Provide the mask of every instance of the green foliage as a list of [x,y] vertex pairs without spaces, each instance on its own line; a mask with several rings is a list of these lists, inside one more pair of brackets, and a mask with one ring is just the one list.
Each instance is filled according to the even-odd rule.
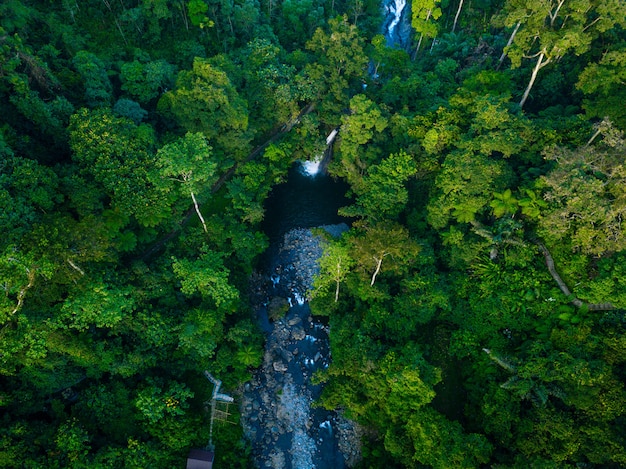
[[149,180],[148,171],[154,164],[154,154],[155,138],[153,129],[145,124],[137,125],[129,119],[113,116],[109,110],[88,110],[83,108],[73,115],[70,122],[70,144],[74,161],[79,165],[80,174],[102,185],[113,206],[128,214],[132,214],[145,226],[155,226],[163,216],[163,207],[158,201],[158,195]]
[[139,392],[134,404],[142,416],[149,424],[153,425],[168,416],[177,416],[184,415],[185,408],[189,405],[187,400],[193,397],[193,393],[184,384],[176,383],[171,383],[166,390],[157,382],[153,380],[149,380],[146,387]]
[[215,180],[215,173],[217,169],[217,164],[214,159],[212,149],[203,133],[187,133],[182,137],[158,149],[154,166],[154,171],[148,176],[152,182],[164,196],[168,198],[171,204],[175,207],[180,204],[183,210],[188,208],[192,203],[196,203],[196,194],[206,194]]
[[493,210],[494,215],[499,218],[505,215],[515,215],[519,203],[517,199],[513,197],[512,193],[510,189],[506,189],[503,193],[494,193],[493,196],[494,198],[490,204]]
[[589,254],[599,255],[624,249],[624,235],[621,223],[624,196],[622,179],[624,171],[620,157],[624,143],[620,134],[612,134],[610,128],[605,130],[610,137],[605,144],[598,147],[585,147],[574,150],[555,148],[546,151],[546,158],[557,161],[555,168],[541,179],[546,190],[545,199],[549,204],[540,223],[541,233],[549,239],[559,241],[565,238],[570,240],[571,248]]
[[[379,36],[380,5],[373,1],[246,0],[99,2],[6,0],[0,6],[0,467],[180,467],[189,448],[206,446],[209,425],[202,405],[211,394],[201,370],[216,372],[229,392],[241,385],[263,358],[263,338],[246,305],[249,278],[269,240],[259,229],[271,188],[284,180],[292,161],[322,154],[330,131],[338,130],[328,171],[348,184],[351,202],[341,213],[358,219],[342,238],[327,241],[312,295],[313,312],[329,316],[333,362],[315,378],[325,386],[321,406],[340,409],[366,427],[365,467],[625,467],[625,327],[620,308],[626,305],[624,214],[624,1],[575,2],[518,0],[465,2],[457,33],[444,32],[459,3],[417,0],[411,5],[417,61]],[[221,427],[215,436],[220,467],[250,467],[250,449],[238,425]],[[569,296],[557,285],[536,242],[548,245]],[[512,95],[531,103],[522,114]]]
[[334,291],[334,302],[337,303],[339,299],[340,285],[343,282],[353,266],[354,262],[350,255],[349,249],[344,242],[338,241],[332,241],[324,247],[324,252],[322,256],[319,260],[320,272],[316,278],[314,284],[314,296],[324,296],[329,295],[331,291]]
[[364,51],[363,41],[356,26],[349,23],[347,17],[343,16],[328,21],[329,31],[318,28],[306,45],[306,49],[311,51],[316,58],[315,62],[306,66],[305,72],[315,91],[316,98],[322,101],[322,113],[328,122],[337,123],[339,114],[343,108],[347,106],[349,101],[348,90],[359,80],[363,77],[366,69],[367,61]]
[[367,173],[360,184],[353,186],[353,190],[356,194],[356,206],[343,209],[341,213],[360,216],[368,220],[394,219],[398,217],[405,207],[408,201],[408,191],[406,187],[407,180],[411,178],[417,171],[412,157],[402,150],[397,154],[393,154],[383,160],[378,164],[369,166]]
[[183,259],[179,260],[174,259],[173,268],[176,275],[180,278],[181,284],[181,291],[185,294],[189,296],[199,293],[205,300],[209,300],[219,308],[223,306],[228,309],[238,298],[238,293],[232,286],[228,284],[229,270],[224,267],[223,262],[219,253],[211,252],[205,252],[196,261],[191,261]]
[[131,100],[123,98],[119,98],[113,107],[113,110],[118,116],[130,118],[136,125],[140,124],[142,120],[144,120],[148,113],[137,103]]
[[439,229],[454,220],[460,223],[471,223],[488,203],[494,186],[497,187],[505,174],[505,166],[503,162],[486,158],[479,154],[472,154],[468,152],[453,152],[446,157],[434,186],[439,190],[428,205],[428,220],[434,228]]
[[420,35],[416,49],[416,53],[418,51],[424,37],[430,39],[435,38],[439,29],[436,21],[442,16],[442,9],[437,5],[441,2],[438,0],[426,0],[424,1],[412,3],[411,8],[412,17],[411,20],[411,24],[414,30]]
[[174,75],[175,67],[164,60],[158,60],[145,63],[136,60],[132,62],[124,62],[121,67],[120,74],[120,78],[122,82],[121,88],[140,103],[147,103],[160,95],[160,93],[169,88],[174,84]]
[[626,117],[623,107],[618,104],[624,100],[623,87],[618,85],[624,82],[626,71],[626,53],[623,49],[623,43],[621,49],[607,52],[598,63],[590,63],[579,76],[576,87],[586,95],[592,95],[595,99],[586,99],[584,106],[590,117],[601,118],[607,117],[621,129],[626,131]]
[[248,112],[246,102],[242,99],[226,73],[206,60],[195,58],[192,70],[179,72],[176,82],[176,89],[165,94],[161,100],[159,106],[170,111],[175,117],[181,126],[189,132],[203,133],[223,155],[222,158],[242,157],[248,147],[248,138],[246,132],[248,125]]
[[84,100],[88,107],[106,107],[110,105],[112,96],[112,87],[106,71],[105,64],[94,54],[87,51],[79,51],[74,57],[73,64],[77,71],[80,75],[84,83],[85,89]]
[[358,94],[350,100],[350,114],[342,118],[340,141],[340,160],[333,166],[332,171],[346,178],[353,187],[357,188],[362,185],[362,176],[367,166],[377,159],[377,154],[372,151],[367,151],[367,144],[371,142],[375,134],[380,134],[387,126],[387,120],[382,114],[378,106],[362,94]]

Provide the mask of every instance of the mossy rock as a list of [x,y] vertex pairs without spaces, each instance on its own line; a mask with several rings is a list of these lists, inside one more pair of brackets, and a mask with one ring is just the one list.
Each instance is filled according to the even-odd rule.
[[275,321],[285,316],[290,307],[288,302],[285,298],[279,297],[273,297],[268,306],[268,315],[270,320]]

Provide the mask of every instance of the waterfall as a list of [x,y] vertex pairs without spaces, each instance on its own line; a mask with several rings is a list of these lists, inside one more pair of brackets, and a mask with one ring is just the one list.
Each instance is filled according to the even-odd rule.
[[312,160],[303,161],[301,162],[303,173],[308,176],[313,177],[320,173],[322,159],[322,155],[318,155]]
[[406,0],[383,0],[382,6],[383,8],[383,15],[382,32],[386,39],[389,46],[397,46],[401,48],[407,48],[409,44],[411,32],[410,16],[410,2],[408,5]]
[[387,28],[387,37],[389,41],[392,37],[393,39],[394,31],[396,27],[400,21],[403,11],[406,5],[406,0],[394,0],[394,5],[388,4],[386,8],[387,8],[388,13],[392,13],[394,16],[391,22]]
[[326,160],[329,155],[331,147],[339,131],[339,128],[335,128],[326,138],[326,147],[325,151],[321,154],[314,157],[313,159],[300,162],[303,174],[304,174],[310,177],[313,177],[319,174],[325,166]]

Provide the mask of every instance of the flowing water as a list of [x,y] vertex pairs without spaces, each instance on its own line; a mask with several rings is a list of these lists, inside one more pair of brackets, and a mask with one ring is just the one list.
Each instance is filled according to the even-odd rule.
[[396,46],[406,50],[410,46],[411,32],[411,20],[410,3],[405,0],[383,0],[382,4],[383,14],[382,32],[387,40],[387,44],[391,47]]
[[343,219],[337,215],[338,208],[348,203],[345,197],[346,186],[322,173],[308,174],[306,165],[297,165],[290,171],[287,183],[275,187],[266,205],[267,209],[264,227],[270,238],[270,247],[267,251],[253,289],[253,303],[260,323],[267,335],[263,362],[251,381],[244,386],[242,405],[242,421],[245,433],[252,445],[254,458],[259,468],[270,467],[276,469],[340,469],[359,458],[358,431],[354,425],[334,412],[311,406],[321,395],[321,386],[311,383],[312,374],[328,367],[331,359],[328,326],[320,319],[312,316],[306,299],[318,270],[317,259],[323,254],[319,237],[313,234],[309,228],[323,226],[334,236],[348,228]]

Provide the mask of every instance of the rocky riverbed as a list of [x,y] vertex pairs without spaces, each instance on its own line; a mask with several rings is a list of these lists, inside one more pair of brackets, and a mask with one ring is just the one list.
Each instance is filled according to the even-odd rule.
[[[263,364],[256,372],[252,380],[245,385],[242,402],[242,421],[245,434],[252,444],[255,460],[259,468],[287,469],[338,469],[350,467],[360,460],[360,427],[335,412],[311,406],[321,395],[322,387],[311,383],[311,377],[316,371],[328,368],[331,358],[328,327],[322,320],[311,315],[307,302],[307,296],[319,268],[317,262],[322,253],[321,240],[308,229],[294,229],[285,234],[277,253],[273,255],[266,272],[259,274],[254,291],[253,304],[258,305],[257,312],[267,334]],[[347,225],[331,225],[322,227],[335,236],[347,229]]]

